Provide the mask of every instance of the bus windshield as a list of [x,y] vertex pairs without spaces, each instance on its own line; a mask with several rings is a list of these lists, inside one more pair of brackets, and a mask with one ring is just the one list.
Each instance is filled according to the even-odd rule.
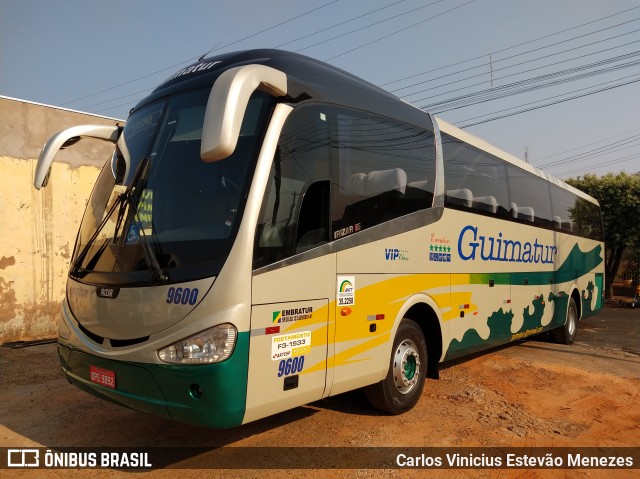
[[249,101],[235,152],[223,160],[207,163],[200,158],[202,128],[210,87],[199,90],[176,94],[147,105],[135,111],[128,120],[112,159],[102,169],[85,211],[72,258],[71,276],[84,282],[99,284],[151,284],[160,280],[171,282],[194,280],[218,274],[229,252],[238,228],[262,139],[273,104],[272,96],[256,91]]

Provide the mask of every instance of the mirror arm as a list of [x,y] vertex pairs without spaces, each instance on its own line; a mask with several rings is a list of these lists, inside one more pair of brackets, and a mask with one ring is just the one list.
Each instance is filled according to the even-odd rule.
[[276,69],[264,65],[252,64],[239,67],[231,68],[220,75],[213,85],[206,108],[203,126],[201,149],[201,157],[203,161],[210,162],[217,161],[228,157],[234,152],[249,99],[255,90],[260,89],[265,91],[274,96],[285,96],[287,92],[287,78],[285,73]]
[[37,189],[47,185],[50,171],[51,165],[55,156],[59,150],[75,144],[82,137],[89,137],[116,143],[122,131],[122,127],[115,125],[79,125],[60,131],[49,139],[44,146],[39,156],[36,167],[34,177],[34,187]]

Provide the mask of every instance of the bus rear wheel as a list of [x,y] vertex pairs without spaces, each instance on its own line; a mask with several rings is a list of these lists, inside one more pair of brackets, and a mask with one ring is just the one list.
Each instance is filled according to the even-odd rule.
[[404,318],[400,324],[395,337],[389,368],[387,375],[383,380],[366,388],[365,392],[370,403],[379,410],[392,414],[400,414],[410,409],[417,403],[423,390],[426,375],[427,357],[426,341],[420,328],[414,321]]
[[551,331],[552,338],[557,343],[569,345],[575,341],[577,331],[578,317],[577,307],[573,298],[570,297],[567,312],[567,317],[564,326],[555,329]]

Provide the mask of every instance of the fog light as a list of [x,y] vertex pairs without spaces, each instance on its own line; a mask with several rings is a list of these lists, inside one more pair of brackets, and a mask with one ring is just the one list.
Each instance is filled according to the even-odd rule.
[[191,384],[190,389],[190,395],[195,399],[199,399],[203,397],[204,393],[204,391],[202,387],[198,384]]
[[158,351],[159,359],[168,363],[181,364],[209,364],[223,361],[230,357],[234,349],[237,336],[237,330],[232,324],[223,324],[208,329],[197,334],[177,342]]

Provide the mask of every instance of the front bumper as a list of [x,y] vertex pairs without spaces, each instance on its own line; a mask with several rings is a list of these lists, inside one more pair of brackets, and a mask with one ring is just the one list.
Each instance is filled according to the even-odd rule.
[[[101,357],[78,350],[59,338],[58,353],[63,371],[70,383],[95,396],[133,409],[181,422],[216,428],[230,428],[242,424],[245,412],[246,402],[249,347],[249,332],[239,333],[235,349],[230,358],[221,363],[205,365],[173,365],[126,362]],[[112,389],[89,381],[91,365],[115,372],[116,388]]]

